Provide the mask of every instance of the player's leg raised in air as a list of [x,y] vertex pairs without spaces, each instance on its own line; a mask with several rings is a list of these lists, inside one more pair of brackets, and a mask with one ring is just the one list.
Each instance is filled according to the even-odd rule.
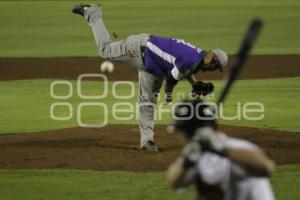
[[141,149],[148,151],[157,151],[157,147],[154,143],[154,112],[156,101],[155,93],[159,92],[161,86],[163,81],[163,78],[155,76],[145,71],[142,47],[146,46],[149,36],[148,34],[131,35],[124,40],[116,41],[112,41],[107,29],[102,18],[102,10],[100,5],[92,4],[81,4],[75,6],[72,10],[73,13],[83,16],[90,26],[92,30],[100,56],[105,59],[121,62],[134,66],[139,70],[139,124],[141,136],[140,143]]

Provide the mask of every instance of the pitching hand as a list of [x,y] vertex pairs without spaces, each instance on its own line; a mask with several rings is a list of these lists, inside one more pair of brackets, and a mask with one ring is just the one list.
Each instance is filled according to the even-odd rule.
[[166,93],[165,96],[165,103],[163,104],[168,105],[172,104],[172,93]]

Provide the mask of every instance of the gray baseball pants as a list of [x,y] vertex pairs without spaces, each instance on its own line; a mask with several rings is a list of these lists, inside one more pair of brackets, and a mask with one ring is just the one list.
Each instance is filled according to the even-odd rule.
[[139,117],[140,139],[140,145],[141,147],[149,141],[154,141],[154,117],[156,106],[156,95],[159,91],[162,85],[163,79],[155,76],[145,71],[145,67],[143,63],[141,48],[141,46],[145,46],[147,41],[149,38],[149,34],[144,34],[132,35],[128,37],[124,40],[113,42],[111,39],[103,21],[101,7],[96,6],[92,6],[85,11],[84,16],[88,22],[92,29],[96,42],[99,53],[102,58],[115,61],[119,61],[137,67],[138,71],[139,81]]

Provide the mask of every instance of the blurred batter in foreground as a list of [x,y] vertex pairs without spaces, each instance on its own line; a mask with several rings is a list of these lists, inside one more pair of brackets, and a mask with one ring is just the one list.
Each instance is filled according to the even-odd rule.
[[[217,129],[214,113],[209,106],[200,100],[189,100],[177,106],[175,112],[177,119],[172,126],[170,126],[171,131],[181,132],[186,141],[186,145],[180,157],[170,167],[168,171],[168,180],[171,186],[175,189],[185,188],[190,185],[196,185],[198,195],[198,199],[221,200],[273,200],[274,196],[272,190],[269,180],[271,174],[274,167],[273,161],[269,159],[259,147],[245,140],[229,137]],[[193,118],[187,119],[188,116]]]

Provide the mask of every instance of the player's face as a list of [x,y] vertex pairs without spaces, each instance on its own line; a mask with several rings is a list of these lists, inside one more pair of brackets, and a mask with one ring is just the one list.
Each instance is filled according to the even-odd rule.
[[204,58],[204,63],[202,67],[201,68],[203,72],[208,71],[214,71],[220,67],[220,63],[215,54],[211,51],[210,50]]
[[209,71],[213,71],[217,69],[219,69],[220,65],[221,65],[217,57],[215,56],[214,56],[211,61],[207,66]]

